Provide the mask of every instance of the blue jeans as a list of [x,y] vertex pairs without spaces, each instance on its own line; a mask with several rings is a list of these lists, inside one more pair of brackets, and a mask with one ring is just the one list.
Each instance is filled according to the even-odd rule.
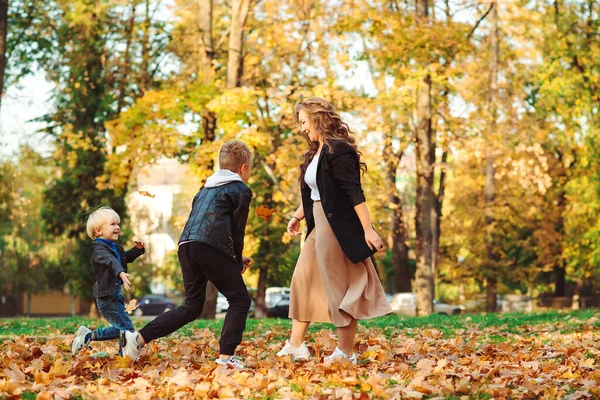
[[[100,313],[111,325],[110,327],[100,328],[93,331],[93,339],[99,341],[111,340],[120,338],[120,331],[125,330],[132,332],[136,331],[129,316],[125,310],[124,299],[119,290],[118,292],[112,295],[100,297],[96,298],[97,306]],[[121,355],[120,340],[119,341],[119,355]]]

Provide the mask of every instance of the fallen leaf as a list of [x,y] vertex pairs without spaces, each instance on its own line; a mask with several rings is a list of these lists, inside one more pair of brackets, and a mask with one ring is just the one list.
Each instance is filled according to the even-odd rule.
[[431,372],[436,364],[437,363],[433,360],[429,359],[423,359],[418,362],[416,366],[418,370],[422,370],[423,372],[427,373]]
[[16,382],[24,381],[26,378],[25,374],[21,371],[17,365],[13,363],[11,363],[9,368],[4,369],[4,371],[5,375],[9,377],[12,380]]
[[413,398],[420,399],[424,397],[425,395],[426,394],[416,391],[411,391],[413,390],[406,392],[405,391],[404,396],[407,398]]

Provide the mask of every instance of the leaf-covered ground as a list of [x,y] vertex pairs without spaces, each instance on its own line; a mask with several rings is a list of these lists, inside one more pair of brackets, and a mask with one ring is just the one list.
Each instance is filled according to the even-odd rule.
[[[411,318],[388,316],[360,324],[355,351],[359,353],[359,365],[322,363],[322,358],[335,348],[335,338],[329,325],[317,324],[310,329],[308,344],[313,356],[309,361],[297,363],[274,357],[289,333],[290,322],[281,320],[250,320],[238,353],[245,360],[246,370],[233,370],[217,367],[213,361],[217,354],[218,334],[222,321],[196,321],[176,334],[153,342],[144,356],[134,365],[130,359],[117,357],[117,342],[93,342],[93,349],[72,357],[69,346],[80,323],[92,328],[104,326],[102,321],[79,318],[33,319],[0,319],[0,398],[46,399],[69,398],[119,399],[210,398],[343,398],[347,399],[386,398],[497,398],[600,398],[600,324],[594,311],[587,310],[572,313],[510,314],[505,315]],[[145,321],[136,321],[136,326],[141,327]]]

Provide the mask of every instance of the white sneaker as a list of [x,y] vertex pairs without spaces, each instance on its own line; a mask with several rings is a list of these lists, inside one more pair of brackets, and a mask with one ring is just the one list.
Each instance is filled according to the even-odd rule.
[[337,347],[336,347],[335,351],[329,356],[325,357],[324,361],[349,361],[356,366],[357,362],[357,357],[355,353],[353,353],[351,357],[347,355]]
[[228,368],[243,369],[245,368],[240,359],[236,356],[232,356],[227,360],[225,360],[218,358],[215,360],[215,364],[222,365]]
[[300,347],[294,347],[287,339],[284,346],[276,355],[279,357],[291,356],[291,360],[302,360],[310,358],[310,352],[304,341]]
[[91,330],[84,326],[79,326],[76,336],[72,344],[72,355],[76,355],[79,351],[88,346],[91,340],[86,342],[86,338],[87,334],[91,333]]
[[137,332],[121,331],[120,343],[122,348],[123,357],[128,356],[135,361],[140,355],[144,346],[138,342],[139,333]]

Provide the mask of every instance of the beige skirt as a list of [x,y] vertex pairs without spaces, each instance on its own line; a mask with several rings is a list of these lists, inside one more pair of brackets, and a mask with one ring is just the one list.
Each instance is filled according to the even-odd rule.
[[350,324],[352,318],[359,320],[378,317],[392,312],[373,264],[369,258],[355,264],[347,258],[340,246],[328,222],[320,202],[314,202],[313,209],[315,227],[308,237],[303,246],[292,277],[289,317],[296,320],[306,322],[331,322],[337,327],[344,327]]

